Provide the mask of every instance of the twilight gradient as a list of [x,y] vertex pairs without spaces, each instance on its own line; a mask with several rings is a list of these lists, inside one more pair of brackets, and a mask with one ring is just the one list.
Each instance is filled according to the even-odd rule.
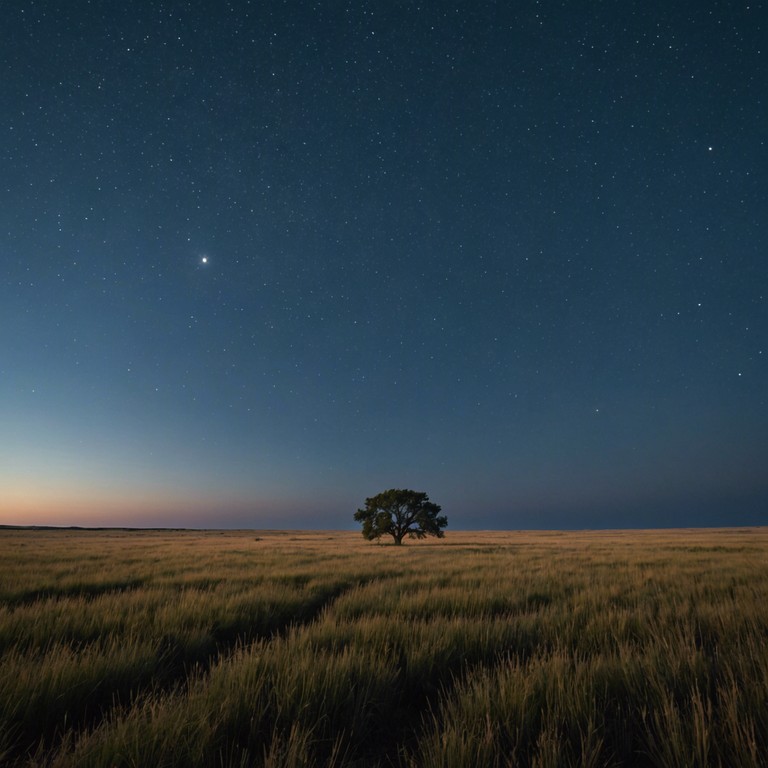
[[768,330],[766,18],[765,4],[627,2],[619,4],[455,2],[149,2],[125,4],[27,1],[4,7],[0,53],[0,524],[352,528],[352,514],[367,496],[393,486],[425,490],[445,509],[451,528],[627,527],[768,524]]

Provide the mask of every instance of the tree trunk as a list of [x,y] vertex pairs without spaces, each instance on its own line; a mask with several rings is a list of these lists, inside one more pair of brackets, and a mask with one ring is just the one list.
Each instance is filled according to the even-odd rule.
[[398,536],[393,534],[394,542],[394,544],[398,546],[402,544],[403,535]]

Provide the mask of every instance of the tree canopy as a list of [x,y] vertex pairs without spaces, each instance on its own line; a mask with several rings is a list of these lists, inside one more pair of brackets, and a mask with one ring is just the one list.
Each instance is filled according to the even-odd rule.
[[362,535],[369,540],[377,539],[385,535],[392,535],[395,545],[400,545],[405,536],[422,539],[427,536],[444,537],[443,528],[447,527],[447,517],[439,515],[442,507],[430,501],[426,493],[403,489],[389,489],[365,500],[365,507],[357,510],[353,518],[362,524]]

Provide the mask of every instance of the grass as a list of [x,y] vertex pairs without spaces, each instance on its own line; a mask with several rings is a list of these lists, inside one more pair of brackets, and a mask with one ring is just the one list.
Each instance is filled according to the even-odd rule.
[[478,766],[753,766],[768,765],[768,529],[565,533],[457,533],[400,547],[370,544],[354,533],[250,532],[0,531],[0,763],[13,768],[95,766],[399,766],[416,768]]

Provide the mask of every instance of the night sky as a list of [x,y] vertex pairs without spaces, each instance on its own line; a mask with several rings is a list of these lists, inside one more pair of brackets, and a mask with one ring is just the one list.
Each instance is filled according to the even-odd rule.
[[450,530],[768,524],[768,9],[762,1],[429,2],[376,1],[140,2],[13,0],[3,3],[0,44],[0,524],[356,528],[352,515],[366,497],[393,486],[426,491],[448,517]]

